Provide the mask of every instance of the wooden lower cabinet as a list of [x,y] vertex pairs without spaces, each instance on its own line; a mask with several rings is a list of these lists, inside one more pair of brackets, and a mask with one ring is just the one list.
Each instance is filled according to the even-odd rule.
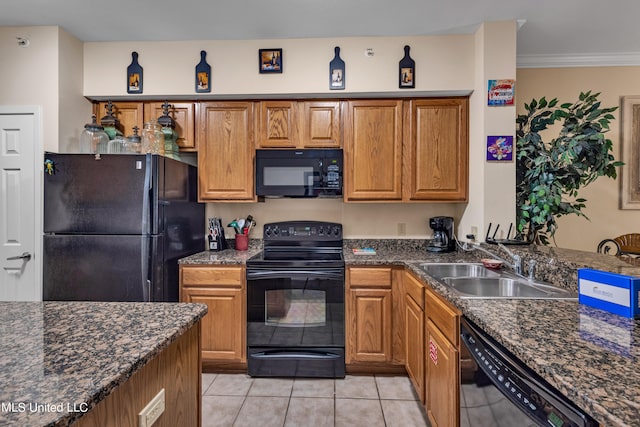
[[424,337],[424,330],[425,326],[424,315],[424,311],[410,295],[406,294],[405,299],[405,367],[408,374],[421,401],[424,402]]
[[244,268],[240,266],[227,267],[211,266],[189,266],[181,265],[180,270],[180,298],[181,302],[201,303],[207,305],[209,311],[202,320],[202,330],[201,349],[203,362],[231,362],[246,363],[246,292]]
[[391,289],[352,289],[349,296],[350,313],[347,318],[352,325],[355,332],[349,337],[347,355],[347,363],[356,362],[391,362],[392,355],[391,350],[391,326],[392,300]]
[[431,321],[427,321],[426,336],[426,364],[427,368],[426,383],[426,411],[430,422],[433,427],[459,426],[459,352]]
[[425,391],[425,362],[424,358],[425,352],[424,348],[425,332],[425,294],[424,290],[425,286],[410,271],[405,271],[402,280],[403,286],[404,328],[403,341],[404,339],[405,368],[410,379],[421,401],[424,403]]
[[392,359],[392,271],[391,267],[375,268],[367,268],[353,267],[347,269],[346,280],[346,363],[365,362],[373,362],[390,363]]
[[444,300],[429,288],[425,288],[425,307],[426,317],[425,340],[425,402],[426,412],[432,427],[456,427],[460,425],[460,384],[459,325],[461,312]]
[[93,408],[74,423],[75,427],[114,427],[139,425],[138,415],[145,407],[162,389],[165,393],[165,410],[153,425],[155,427],[172,427],[176,426],[195,427],[201,426],[201,369],[198,351],[198,342],[200,338],[200,324],[197,323],[118,387]]

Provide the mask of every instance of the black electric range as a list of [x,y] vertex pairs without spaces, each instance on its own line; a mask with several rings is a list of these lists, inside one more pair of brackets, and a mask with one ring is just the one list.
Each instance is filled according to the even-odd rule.
[[342,253],[342,228],[341,224],[313,221],[291,221],[265,224],[263,232],[263,251],[247,260],[247,329],[248,371],[251,376],[316,377],[340,378],[345,376],[344,345],[344,261]]

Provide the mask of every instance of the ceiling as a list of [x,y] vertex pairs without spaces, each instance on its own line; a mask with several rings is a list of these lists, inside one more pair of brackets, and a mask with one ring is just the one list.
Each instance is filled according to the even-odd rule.
[[517,20],[522,24],[517,36],[518,64],[534,66],[564,65],[640,65],[640,26],[637,21],[640,14],[640,2],[636,0],[490,0],[184,0],[110,0],[104,3],[93,0],[0,0],[0,26],[57,25],[83,41],[135,41],[318,38],[339,38],[355,36],[408,36],[465,33],[473,33],[485,21]]

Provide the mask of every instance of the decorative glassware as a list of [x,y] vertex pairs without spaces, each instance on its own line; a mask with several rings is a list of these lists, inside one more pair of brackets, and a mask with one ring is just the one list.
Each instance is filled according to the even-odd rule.
[[97,123],[95,115],[92,115],[92,122],[84,125],[85,128],[80,137],[80,153],[94,154],[98,152],[98,149],[104,147],[108,144],[109,138],[103,127]]
[[164,134],[161,127],[155,119],[151,119],[150,121],[146,122],[142,131],[142,141],[141,154],[156,154],[165,155],[165,141]]

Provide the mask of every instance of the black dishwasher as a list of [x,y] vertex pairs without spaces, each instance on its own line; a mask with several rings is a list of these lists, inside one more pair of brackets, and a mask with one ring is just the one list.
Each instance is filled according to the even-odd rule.
[[521,413],[525,414],[539,426],[568,427],[580,426],[595,427],[599,424],[557,390],[510,353],[467,318],[462,318],[461,323],[461,334],[462,344],[466,346],[478,366],[478,373],[491,382],[490,386],[494,387]]

